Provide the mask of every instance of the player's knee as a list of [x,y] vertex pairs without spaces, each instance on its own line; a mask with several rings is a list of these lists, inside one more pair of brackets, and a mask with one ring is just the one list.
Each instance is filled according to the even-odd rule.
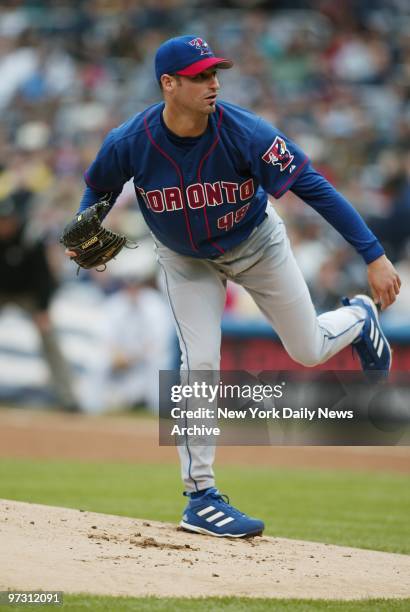
[[289,354],[293,360],[305,367],[314,367],[322,362],[321,354],[319,350],[314,347],[301,346],[295,350],[289,351]]

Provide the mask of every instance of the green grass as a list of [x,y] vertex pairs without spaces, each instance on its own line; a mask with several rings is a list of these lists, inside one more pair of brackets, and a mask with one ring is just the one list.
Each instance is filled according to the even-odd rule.
[[[286,469],[218,467],[219,488],[230,495],[231,501],[241,509],[266,520],[266,535],[295,538],[402,553],[410,553],[410,489],[408,476],[399,474]],[[10,460],[0,460],[0,497],[10,499],[77,508],[92,511],[173,522],[178,521],[185,501],[181,496],[182,486],[179,479],[179,469],[174,465],[140,465],[58,461]]]
[[65,595],[63,606],[20,606],[6,607],[0,606],[1,609],[24,611],[30,609],[65,610],[75,612],[79,610],[89,610],[93,612],[129,612],[133,611],[144,612],[216,612],[221,610],[227,612],[258,612],[270,610],[281,612],[314,612],[318,611],[335,612],[407,612],[410,608],[410,599],[393,600],[389,599],[376,599],[346,602],[339,601],[295,600],[252,599],[248,598],[208,598],[204,599],[160,598],[151,597],[145,598],[100,597],[84,595]]

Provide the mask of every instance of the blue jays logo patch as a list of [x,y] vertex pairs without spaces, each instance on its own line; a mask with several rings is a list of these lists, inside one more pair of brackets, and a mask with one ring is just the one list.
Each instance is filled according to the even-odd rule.
[[294,158],[291,154],[287,148],[284,140],[278,136],[277,136],[270,147],[264,154],[262,158],[267,164],[278,165],[280,166],[280,172],[284,171],[290,165]]
[[212,52],[207,42],[200,38],[196,38],[192,40],[188,42],[188,44],[194,47],[199,51],[201,56],[202,55],[211,54]]

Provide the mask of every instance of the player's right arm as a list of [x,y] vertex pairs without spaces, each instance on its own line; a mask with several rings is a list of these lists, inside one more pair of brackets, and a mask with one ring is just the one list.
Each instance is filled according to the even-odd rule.
[[299,147],[284,135],[264,121],[260,119],[254,132],[250,147],[251,157],[250,164],[253,172],[265,190],[278,199],[289,189],[314,209],[350,243],[362,257],[368,267],[368,278],[373,297],[385,309],[395,301],[400,289],[400,279],[394,267],[385,255],[383,247],[353,205],[320,174],[311,165],[308,158]]
[[[78,212],[82,212],[91,206],[102,200],[109,201],[112,207],[122,190],[124,184],[131,178],[132,174],[127,161],[129,159],[127,150],[124,145],[120,147],[117,142],[117,129],[113,129],[106,137],[95,159],[85,173],[84,178],[86,185],[80,204]],[[76,253],[67,249],[64,254],[69,257],[74,257]]]
[[393,303],[400,290],[401,282],[398,274],[393,265],[386,256],[382,246],[376,237],[371,231],[359,213],[347,199],[339,192],[319,173],[313,167],[308,166],[304,173],[297,179],[292,187],[292,191],[305,202],[313,208],[335,228],[356,250],[363,258],[367,266],[368,280],[374,302],[381,304],[382,311]]
[[375,303],[379,303],[383,311],[395,301],[400,291],[401,284],[401,280],[397,271],[386,255],[382,255],[367,266],[367,271],[368,281]]

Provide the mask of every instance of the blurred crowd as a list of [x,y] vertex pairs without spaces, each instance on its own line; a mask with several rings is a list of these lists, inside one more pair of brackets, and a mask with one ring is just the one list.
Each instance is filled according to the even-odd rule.
[[[205,37],[217,53],[235,60],[234,68],[221,74],[221,98],[250,108],[280,128],[304,149],[315,165],[362,213],[399,269],[405,286],[410,284],[410,8],[408,0],[271,0],[210,0],[205,3],[198,0],[95,0],[53,1],[12,0],[2,2],[0,9],[0,203],[11,197],[18,201],[31,235],[45,244],[50,265],[61,287],[73,281],[75,269],[64,257],[58,241],[61,229],[77,209],[84,185],[82,174],[93,159],[107,131],[161,97],[153,72],[153,55],[160,42],[174,35],[192,33]],[[366,268],[353,250],[312,210],[290,193],[274,204],[285,219],[294,249],[319,311],[337,306],[341,295],[366,290]],[[141,240],[148,234],[137,208],[132,186],[127,184],[109,218],[109,225]],[[103,275],[81,275],[80,282],[94,286],[108,299],[124,286],[109,270]],[[226,308],[241,317],[257,313],[243,292],[231,286]],[[410,303],[407,290],[388,316],[406,318]],[[144,270],[140,282],[155,286],[155,266],[148,266],[150,277]]]

